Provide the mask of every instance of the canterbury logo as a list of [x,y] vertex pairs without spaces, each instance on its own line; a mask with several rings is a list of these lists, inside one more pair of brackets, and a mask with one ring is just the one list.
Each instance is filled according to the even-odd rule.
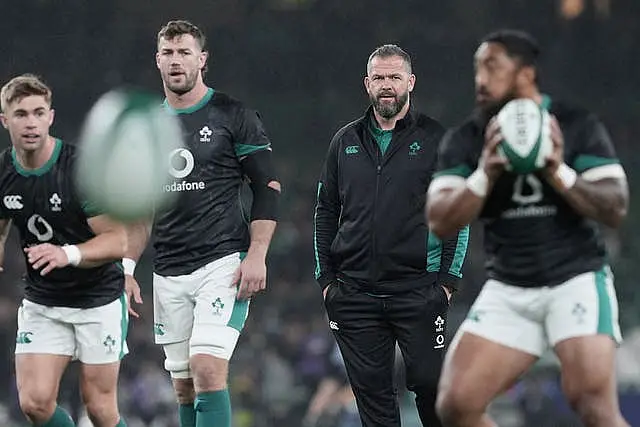
[[3,201],[4,204],[7,209],[16,210],[23,209],[22,196],[18,195],[6,195],[8,196],[4,196]]
[[345,147],[345,154],[349,155],[358,154],[359,150],[359,149],[358,145],[353,145]]

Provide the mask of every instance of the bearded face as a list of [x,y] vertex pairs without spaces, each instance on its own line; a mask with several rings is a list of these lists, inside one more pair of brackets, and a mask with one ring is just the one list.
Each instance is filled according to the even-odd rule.
[[391,119],[399,114],[407,104],[409,100],[409,94],[413,89],[415,82],[415,76],[410,73],[410,68],[404,58],[397,56],[381,57],[377,56],[372,59],[369,64],[367,76],[365,78],[365,85],[368,95],[373,106],[378,115],[385,119]]

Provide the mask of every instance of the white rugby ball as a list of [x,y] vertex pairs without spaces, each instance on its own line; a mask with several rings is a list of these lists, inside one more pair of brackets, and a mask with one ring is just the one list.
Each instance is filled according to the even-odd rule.
[[521,98],[510,101],[501,109],[497,116],[497,120],[503,139],[498,148],[498,153],[508,159],[507,169],[519,174],[526,174],[534,172],[544,167],[546,157],[551,154],[553,148],[550,133],[550,116],[547,110],[541,107],[530,99]]
[[101,97],[93,106],[83,124],[79,139],[79,151],[77,167],[77,184],[82,195],[93,206],[115,218],[123,220],[134,220],[149,216],[157,208],[164,207],[172,202],[173,193],[164,191],[164,186],[171,183],[173,179],[169,173],[169,159],[172,152],[183,147],[181,127],[178,118],[164,110],[159,98],[145,93],[127,90],[112,90]]

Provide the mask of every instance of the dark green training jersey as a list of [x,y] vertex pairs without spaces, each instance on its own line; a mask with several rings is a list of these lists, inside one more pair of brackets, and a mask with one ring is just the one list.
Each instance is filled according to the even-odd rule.
[[[480,217],[484,225],[484,243],[487,260],[486,265],[489,277],[511,285],[526,287],[540,287],[557,285],[581,273],[598,270],[606,263],[605,245],[595,222],[578,214],[546,181],[540,173],[521,175],[506,172],[501,175],[487,199]],[[585,179],[595,181],[599,179],[624,177],[624,172],[619,164],[612,142],[603,124],[592,114],[585,110],[553,102],[546,96],[544,104],[557,119],[564,135],[564,161]],[[452,130],[445,135],[440,148],[438,180],[469,176],[477,167],[484,141],[484,130],[487,123],[476,117],[472,117],[461,126]]]
[[[0,219],[12,219],[19,232],[22,246],[26,247],[46,243],[57,245],[84,243],[95,236],[88,223],[89,218],[98,214],[77,193],[75,183],[76,148],[57,139],[54,151],[49,161],[37,170],[24,170],[16,160],[14,150],[9,148],[0,155]],[[121,296],[124,289],[124,276],[121,268],[115,262],[88,269],[69,267],[53,270],[43,277],[26,262],[27,270],[25,296],[27,300],[47,306],[85,308],[97,307],[108,304]]]
[[173,110],[165,102],[165,107],[178,116],[182,124],[185,147],[175,152],[171,160],[171,173],[175,182],[166,186],[165,191],[178,192],[177,202],[172,208],[157,214],[154,227],[155,272],[164,276],[172,276],[188,274],[217,259],[232,253],[246,251],[250,242],[248,222],[244,215],[240,197],[245,175],[242,165],[244,159],[262,150],[271,150],[271,145],[258,114],[241,103],[225,94],[209,89],[204,98],[195,106],[181,110]]

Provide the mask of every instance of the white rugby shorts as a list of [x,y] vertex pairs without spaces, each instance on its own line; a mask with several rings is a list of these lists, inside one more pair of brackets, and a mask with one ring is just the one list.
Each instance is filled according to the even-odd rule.
[[34,353],[39,354],[68,355],[85,364],[103,364],[116,362],[122,359],[128,352],[126,341],[128,326],[128,303],[125,293],[121,297],[103,306],[88,308],[49,307],[24,299],[18,311],[18,326],[15,353],[20,354]]
[[240,264],[242,258],[240,253],[233,253],[210,263],[187,275],[175,276],[161,276],[154,273],[153,280],[154,306],[154,327],[155,343],[164,345],[182,342],[189,346],[188,357],[196,354],[209,354],[229,361],[234,350],[248,314],[249,300],[236,300],[237,287],[232,284],[233,276]]
[[581,274],[559,285],[551,287],[525,288],[508,285],[495,280],[488,280],[485,284],[453,340],[454,344],[465,331],[505,346],[517,349],[535,356],[540,356],[549,348],[566,339],[599,334],[608,335],[617,343],[621,343],[622,339],[618,318],[618,303],[613,283],[613,277],[610,269],[606,267],[598,271]]

